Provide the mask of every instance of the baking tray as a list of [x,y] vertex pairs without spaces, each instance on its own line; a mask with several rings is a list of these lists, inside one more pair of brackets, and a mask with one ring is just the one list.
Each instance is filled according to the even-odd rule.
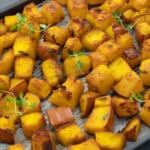
[[[37,3],[39,7],[44,3],[47,1],[51,1],[49,0],[44,1],[42,0],[0,0],[0,15],[1,19],[4,15],[9,15],[14,14],[22,10],[24,5],[25,5],[28,3],[33,2]],[[150,150],[150,128],[142,124],[141,130],[137,140],[137,142],[128,142],[127,140],[126,147],[123,149],[126,150]],[[24,147],[25,150],[30,150],[31,148],[31,142],[30,140],[25,138],[23,134],[22,130],[20,126],[18,126],[17,129],[15,137],[15,142],[18,143],[22,143]],[[50,108],[53,107],[46,99],[43,103],[42,101],[42,112],[46,119],[47,125],[47,129],[53,132],[54,134],[54,132],[51,126],[50,126],[46,116],[45,111]],[[118,119],[117,117],[115,123],[114,128],[114,132],[117,132],[123,129],[126,124],[128,120],[129,119]],[[85,119],[81,119],[80,116],[80,111],[78,107],[73,113],[76,119],[78,125],[83,129],[83,125],[85,121]],[[35,77],[42,78],[40,65],[41,63],[42,62],[38,61],[37,60],[36,65],[33,75]],[[66,25],[68,22],[69,18],[67,12],[68,11],[65,11],[66,15],[65,19],[60,23],[58,25],[62,26],[66,26]],[[64,147],[60,144],[56,142],[56,150],[66,150],[68,149]],[[4,144],[0,143],[0,150],[7,150],[7,144]],[[87,89],[86,86],[85,84],[85,89]],[[84,78],[82,80],[84,83]]]

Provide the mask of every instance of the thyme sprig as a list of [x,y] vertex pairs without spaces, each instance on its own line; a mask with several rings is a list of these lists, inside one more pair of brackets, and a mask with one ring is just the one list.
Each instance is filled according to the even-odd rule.
[[33,25],[32,24],[28,24],[26,23],[28,20],[29,19],[25,16],[23,16],[19,13],[16,14],[16,15],[18,19],[18,23],[12,26],[11,26],[10,30],[12,31],[16,31],[15,30],[19,32],[24,25],[28,25],[27,26],[29,30],[29,31],[34,32],[42,32],[46,30],[50,27],[50,25],[42,24],[40,24],[40,28],[42,29],[38,30],[35,30]]
[[15,112],[19,114],[20,115],[22,115],[24,113],[20,111],[17,111],[16,107],[18,106],[19,107],[26,106],[30,106],[31,108],[35,108],[36,107],[36,103],[33,102],[32,104],[28,104],[30,103],[26,100],[28,99],[25,99],[23,94],[24,93],[20,92],[18,98],[11,92],[6,90],[3,90],[1,87],[0,89],[0,93],[4,93],[8,94],[12,96],[12,98],[8,98],[4,99],[7,101],[5,102],[12,103],[10,102],[15,102]]
[[125,30],[129,32],[130,31],[132,30],[134,26],[131,24],[125,23],[123,19],[122,18],[123,13],[121,10],[120,12],[114,11],[112,14],[113,16],[116,20]]
[[130,97],[131,102],[132,101],[136,101],[140,103],[144,103],[144,99],[143,101],[144,97],[142,94],[138,94],[132,93]]

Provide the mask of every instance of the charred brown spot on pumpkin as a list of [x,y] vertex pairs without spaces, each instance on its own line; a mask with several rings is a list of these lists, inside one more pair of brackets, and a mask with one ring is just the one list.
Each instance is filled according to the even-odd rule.
[[136,49],[130,48],[132,49],[125,50],[123,53],[124,56],[130,60],[134,59],[138,57],[139,57],[139,53],[136,51],[134,50]]

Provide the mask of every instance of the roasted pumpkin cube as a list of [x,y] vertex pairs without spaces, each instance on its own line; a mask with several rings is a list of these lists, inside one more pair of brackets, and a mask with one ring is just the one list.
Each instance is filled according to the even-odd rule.
[[83,36],[86,32],[90,30],[90,25],[89,24],[86,20],[79,17],[77,17],[74,19],[69,21],[68,28],[71,33],[76,37],[80,37],[79,38]]
[[73,144],[77,144],[83,142],[86,138],[82,131],[78,126],[76,123],[72,123],[61,127],[56,130],[56,138],[58,141],[59,142],[63,145],[67,146]]
[[37,7],[34,3],[29,3],[31,4],[27,4],[24,8],[23,11],[23,15],[27,17],[27,18],[36,22],[40,24],[40,23],[43,24],[47,21],[45,19],[40,12]]
[[93,91],[99,92],[101,96],[102,95],[106,95],[112,87],[114,83],[114,79],[112,74],[110,70],[106,67],[108,66],[102,65],[100,65],[96,67],[92,72],[87,75],[86,79],[88,86],[89,89]]
[[121,35],[127,32],[126,31],[119,23],[114,23],[110,25],[105,31],[109,36],[110,38],[115,39],[117,38],[117,36]]
[[87,0],[88,5],[97,5],[101,4],[106,0]]
[[86,14],[88,13],[88,8],[87,1],[85,0],[68,0],[67,3],[67,8],[71,19],[73,19],[77,17],[77,16],[84,19],[86,18]]
[[144,94],[144,100],[147,101],[145,100],[150,100],[150,89],[147,89]]
[[40,98],[36,95],[32,93],[27,92],[24,97],[25,98],[27,102],[26,101],[27,105],[23,105],[22,104],[21,109],[24,114],[26,114],[34,112],[41,112],[41,105]]
[[10,32],[11,30],[11,28],[19,22],[19,17],[18,19],[17,15],[9,15],[11,16],[6,16],[4,17],[4,21],[5,25]]
[[83,44],[82,46],[80,39],[76,37],[72,37],[68,38],[65,44],[63,49],[61,58],[64,59],[66,59],[68,57],[69,53],[74,52],[78,52],[83,48]]
[[142,121],[143,122],[148,126],[150,126],[150,118],[149,120],[150,112],[150,101],[146,101],[140,112],[140,118]]
[[40,38],[41,32],[40,25],[36,22],[29,20],[27,21],[26,22],[22,27],[21,26],[20,33],[23,35],[27,35],[31,37],[36,40],[39,40]]
[[69,76],[66,80],[62,85],[62,87],[57,89],[58,90],[54,90],[49,100],[51,103],[57,106],[67,106],[71,108],[71,110],[75,109],[78,104],[79,98],[83,92],[84,88],[84,87],[83,83],[79,80],[72,76]]
[[58,45],[48,42],[43,42],[39,41],[38,44],[37,49],[37,53],[38,57],[42,60],[45,60],[49,58],[55,58],[56,60],[58,52],[60,48]]
[[14,138],[15,130],[15,126],[14,122],[11,121],[13,120],[4,117],[0,117],[0,142],[3,143],[13,144],[15,139]]
[[132,119],[131,119],[123,130],[122,133],[125,134],[127,140],[132,141],[136,141],[138,137],[140,131],[141,125],[140,120],[138,118],[134,118]]
[[27,114],[21,117],[21,127],[22,125],[24,135],[28,138],[31,138],[34,133],[40,129],[44,128],[46,124],[45,120],[42,114],[38,112],[34,112],[34,113]]
[[66,5],[67,4],[67,0],[56,0],[57,2],[63,5]]
[[79,102],[81,117],[83,118],[88,116],[91,112],[94,106],[95,99],[99,96],[99,94],[92,91],[88,91],[84,93],[83,93],[80,98]]
[[0,116],[1,116],[11,119],[14,123],[18,121],[19,117],[19,113],[18,115],[19,109],[17,105],[16,107],[16,103],[12,96],[7,94],[7,95],[4,96],[0,101]]
[[99,65],[106,65],[106,67],[108,63],[107,60],[103,54],[99,51],[95,51],[91,53],[90,54],[91,61],[92,65],[92,68],[95,68]]
[[144,88],[143,90],[143,85],[142,81],[136,73],[137,72],[131,71],[125,75],[114,87],[115,92],[116,92],[120,95],[124,97],[128,97],[126,98],[130,97],[130,96],[132,93],[137,94],[141,93],[142,91],[143,93]]
[[127,73],[131,71],[131,69],[127,62],[121,57],[119,57],[113,61],[109,66],[109,68],[111,72],[114,77],[115,81],[116,82],[120,81]]
[[22,55],[27,55],[34,59],[36,56],[36,47],[37,43],[36,40],[29,36],[21,35],[22,36],[18,36],[16,39],[13,47],[14,53],[15,56]]
[[131,34],[127,33],[120,35],[117,36],[116,42],[120,45],[123,50],[126,50],[134,47],[134,42]]
[[150,78],[149,80],[150,72],[149,67],[150,63],[150,59],[147,59],[142,61],[139,70],[140,68],[140,78],[142,81],[143,85],[148,86],[150,86]]
[[33,59],[27,56],[19,56],[15,59],[14,68],[15,74],[15,78],[24,79],[25,79],[29,80],[32,76],[33,71],[35,62],[34,61]]
[[137,23],[135,27],[136,35],[136,37],[139,43],[140,43],[149,38],[150,38],[150,24],[146,22],[139,22],[141,23]]
[[106,0],[108,1],[104,1],[104,2],[99,8],[102,10],[110,12],[118,11],[122,10],[122,8],[125,3],[125,1],[123,0]]
[[0,52],[3,50],[1,49],[8,48],[12,47],[14,43],[16,38],[19,34],[18,32],[8,32],[5,34],[0,36]]
[[8,146],[8,150],[24,150],[23,145],[21,144],[16,144]]
[[70,33],[68,29],[62,27],[54,26],[49,28],[45,31],[44,36],[44,38],[46,41],[54,43],[59,45],[63,45],[68,38],[70,37]]
[[105,31],[108,27],[109,26],[114,22],[115,22],[115,20],[112,14],[112,13],[105,11],[99,9],[101,8],[96,7],[91,9],[90,8],[89,12],[86,17],[87,21],[95,28],[99,28],[100,30]]
[[123,98],[121,97],[116,96],[112,98],[113,105],[115,113],[118,115],[116,116],[123,117],[130,117],[136,115],[139,111],[138,105],[136,101],[131,101],[133,100]]
[[12,80],[11,78],[10,85],[9,92],[10,90],[13,94],[14,92],[14,95],[18,97],[20,93],[25,93],[25,92],[27,89],[27,83],[25,79],[17,79],[13,78]]
[[100,150],[100,148],[98,144],[95,140],[91,138],[91,139],[86,140],[86,141],[79,144],[73,145],[71,145],[67,148],[70,150],[85,150],[83,149],[90,150]]
[[106,106],[102,107],[95,107],[89,116],[87,120],[84,125],[85,132],[86,130],[89,133],[94,134],[95,132],[104,131],[109,131],[113,129],[114,119],[114,115],[113,111],[112,106]]
[[72,75],[78,77],[88,74],[90,70],[91,66],[91,60],[89,56],[90,55],[83,55],[79,56],[74,54],[73,57],[69,57],[66,59],[65,60],[63,63],[63,67],[64,73],[68,76]]
[[75,119],[72,113],[70,108],[66,106],[58,106],[60,107],[49,109],[48,108],[47,113],[49,120],[50,123],[55,129],[60,127],[66,124],[74,122]]
[[96,140],[101,148],[103,149],[112,150],[123,150],[124,146],[125,146],[126,140],[125,135],[121,133],[105,132],[98,132],[95,134]]
[[91,51],[95,51],[99,45],[108,39],[108,38],[107,34],[102,31],[99,29],[93,29],[88,32],[83,35],[85,36],[83,36],[81,41],[84,47]]
[[14,58],[14,54],[12,50],[10,48],[10,50],[4,53],[0,59],[0,67],[1,65],[0,70],[0,74],[8,75],[10,72],[11,74],[11,72],[13,68]]
[[98,97],[95,99],[94,107],[99,107],[108,106],[112,106],[112,100],[110,95],[106,96]]
[[150,58],[150,39],[148,39],[143,42],[141,51],[142,53],[142,60]]
[[46,24],[51,25],[53,25],[63,20],[64,18],[64,12],[60,4],[53,0],[51,1],[46,3],[42,6],[41,11],[42,14],[46,21]]
[[122,55],[123,51],[123,50],[120,45],[116,42],[114,42],[116,41],[112,39],[108,41],[107,41],[102,44],[100,44],[96,50],[96,51],[100,51],[106,58],[108,62],[109,63],[110,63],[118,57]]
[[0,88],[3,90],[8,90],[10,85],[10,77],[6,75],[0,75]]
[[35,78],[31,78],[28,85],[28,91],[39,96],[42,100],[43,99],[47,98],[50,93],[52,89],[50,85],[44,80],[40,79],[33,77]]
[[141,61],[141,56],[135,49],[131,48],[132,49],[128,49],[123,52],[123,56],[122,57],[127,61],[129,65],[133,68],[137,67],[140,63]]
[[6,26],[2,21],[1,19],[0,21],[0,35],[2,35],[6,34],[7,30]]
[[149,7],[150,6],[149,1],[149,0],[140,1],[138,0],[131,0],[129,1],[130,7],[131,7],[136,10],[138,11],[142,9],[143,8]]
[[60,83],[62,79],[62,73],[63,75],[62,70],[62,69],[58,63],[53,59],[48,59],[44,61],[41,66],[42,66],[42,69],[43,75],[46,80],[50,85],[55,87],[56,86]]
[[55,150],[55,146],[53,137],[52,133],[45,129],[42,129],[37,131],[33,134],[32,139],[32,150],[45,150],[45,148],[49,149],[50,150]]

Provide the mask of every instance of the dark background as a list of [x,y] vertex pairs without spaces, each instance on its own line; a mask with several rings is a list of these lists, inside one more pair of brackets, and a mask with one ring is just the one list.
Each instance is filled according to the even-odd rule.
[[[20,11],[22,10],[24,5],[30,2],[39,3],[43,1],[44,0],[0,0],[0,18],[1,18],[5,15],[9,15]],[[147,142],[146,142],[142,145],[135,149],[136,150],[150,150],[150,141],[149,141]]]

